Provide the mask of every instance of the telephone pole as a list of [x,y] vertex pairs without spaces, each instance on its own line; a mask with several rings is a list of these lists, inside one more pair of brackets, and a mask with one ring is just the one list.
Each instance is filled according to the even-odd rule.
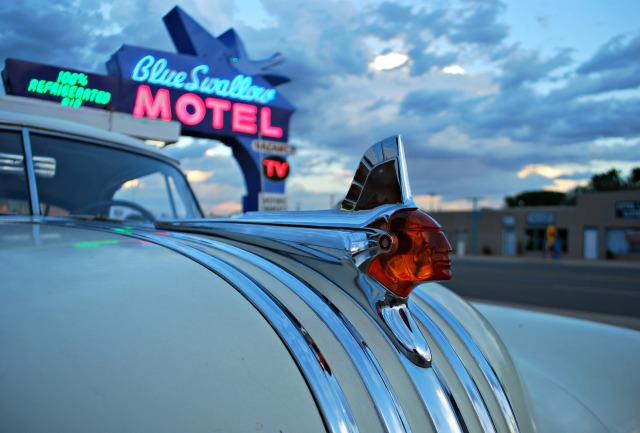
[[478,233],[479,215],[478,200],[482,197],[473,196],[475,197],[471,197],[472,203],[472,251],[474,255],[478,255]]

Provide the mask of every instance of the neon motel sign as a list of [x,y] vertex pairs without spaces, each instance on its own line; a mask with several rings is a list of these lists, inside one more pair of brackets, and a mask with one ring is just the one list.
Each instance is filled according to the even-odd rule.
[[[283,179],[287,177],[290,168],[284,157],[272,153],[290,154],[294,149],[287,144],[289,119],[296,109],[273,88],[290,80],[270,70],[279,60],[278,54],[258,61],[248,59],[242,43],[232,28],[216,39],[177,6],[163,18],[177,48],[178,54],[125,45],[116,52],[106,64],[109,75],[88,73],[7,58],[3,79],[8,94],[46,99],[71,107],[83,106],[131,114],[135,117],[181,122],[183,135],[217,139],[231,147],[245,177],[247,194],[243,199],[244,211],[257,210],[259,193],[284,194]],[[262,151],[266,145],[273,155],[262,160]]]
[[[272,111],[270,107],[259,107],[249,102],[257,102],[261,104],[267,104],[276,98],[276,90],[254,85],[252,77],[240,74],[231,79],[207,76],[210,67],[202,63],[187,71],[170,69],[168,60],[164,58],[157,59],[152,55],[145,55],[134,67],[130,78],[134,81],[163,86],[154,93],[148,85],[139,85],[132,114],[136,117],[159,118],[166,121],[173,120],[172,107],[176,117],[182,124],[191,126],[201,124],[209,111],[212,129],[217,130],[225,130],[225,113],[231,113],[230,126],[233,132],[253,135],[258,134],[264,137],[277,139],[283,137],[282,127],[272,126]],[[179,96],[172,105],[171,94],[168,89],[178,89],[188,91]],[[222,98],[230,98],[244,102],[233,102]],[[213,96],[203,97],[198,94]]]

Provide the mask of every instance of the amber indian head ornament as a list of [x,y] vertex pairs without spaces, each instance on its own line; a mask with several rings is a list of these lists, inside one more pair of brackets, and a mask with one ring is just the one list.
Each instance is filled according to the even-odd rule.
[[378,238],[378,251],[368,265],[365,271],[385,286],[391,293],[404,298],[420,283],[428,281],[447,280],[451,279],[451,261],[449,257],[452,248],[437,222],[428,215],[418,210],[411,196],[402,142],[399,136],[393,136],[374,144],[365,153],[361,160],[347,195],[340,205],[340,210],[353,212],[378,210],[384,218],[374,218],[369,227],[385,232]]
[[391,244],[388,251],[379,255],[371,262],[368,272],[394,294],[405,298],[417,284],[429,281],[447,280],[451,279],[451,261],[449,255],[453,250],[437,222],[426,214],[418,210],[401,210],[392,215],[389,224],[389,232],[391,239]]

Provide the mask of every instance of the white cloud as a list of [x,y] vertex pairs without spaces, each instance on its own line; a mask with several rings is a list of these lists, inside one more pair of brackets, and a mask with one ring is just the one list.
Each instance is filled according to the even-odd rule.
[[[287,189],[291,191],[303,191],[307,193],[318,194],[346,194],[354,174],[351,170],[345,167],[347,160],[343,159],[328,159],[319,151],[314,157],[312,152],[306,151],[301,158],[291,159],[293,170],[288,180]],[[303,165],[295,164],[302,161]]]
[[596,139],[593,144],[598,147],[612,148],[615,147],[631,147],[640,146],[640,137],[629,138],[621,137],[610,137],[608,138]]
[[[560,181],[555,185],[569,185],[569,180],[558,180],[562,176],[572,176],[578,174],[594,174],[606,172],[614,168],[626,172],[630,171],[631,169],[640,165],[640,162],[632,161],[610,160],[592,160],[582,164],[574,163],[565,163],[552,165],[542,164],[530,164],[523,167],[517,174],[520,180],[535,174],[550,179],[554,179]],[[582,180],[578,180],[574,182],[585,182]]]
[[205,151],[205,155],[210,158],[221,157],[226,157],[228,158],[233,157],[231,147],[225,145],[220,143],[210,148]]
[[193,190],[199,201],[205,215],[226,216],[238,212],[242,207],[240,199],[246,192],[244,188],[231,186],[224,183],[209,183],[201,182],[192,184]]
[[214,171],[191,170],[185,170],[187,178],[192,185],[198,183],[204,182],[205,181],[214,175]]
[[584,187],[589,183],[589,179],[583,179],[579,180],[571,179],[554,179],[553,185],[546,186],[542,189],[549,191],[563,192],[567,192],[573,190],[578,187]]
[[461,75],[465,74],[465,71],[461,66],[457,65],[453,65],[442,68],[442,71],[447,74]]
[[370,65],[371,68],[378,71],[385,70],[390,70],[395,69],[403,65],[408,62],[409,58],[406,54],[402,53],[395,52],[391,52],[386,54],[376,56],[374,60]]
[[422,209],[428,212],[431,211],[441,210],[442,195],[435,194],[428,194],[414,195],[413,198],[416,204]]
[[218,203],[207,210],[209,211],[204,213],[208,216],[221,217],[225,217],[232,216],[238,214],[242,212],[242,206],[240,202],[234,201],[228,201],[226,202]]
[[[517,174],[518,177],[522,179],[534,174],[535,174],[551,179],[553,179],[563,175],[569,174],[575,170],[566,168],[568,167],[552,166],[541,164],[529,164],[521,169]],[[577,166],[576,169],[580,169]]]
[[462,132],[454,126],[448,126],[447,128],[431,135],[429,141],[436,149],[440,148],[448,150],[451,149],[456,149],[469,151],[473,151],[474,147],[474,143],[468,135]]

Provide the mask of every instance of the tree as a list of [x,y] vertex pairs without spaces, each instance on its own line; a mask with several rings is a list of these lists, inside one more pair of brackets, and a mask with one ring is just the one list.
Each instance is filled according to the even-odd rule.
[[589,184],[588,190],[595,191],[614,191],[632,189],[640,189],[640,167],[636,167],[631,170],[629,175],[626,179],[621,175],[621,171],[617,169],[612,169],[606,172],[597,174],[592,177]]
[[624,178],[619,169],[610,169],[609,171],[593,175],[588,185],[576,188],[566,193],[542,190],[522,192],[514,196],[508,196],[504,198],[506,207],[533,206],[544,206],[575,205],[578,195],[585,193],[594,192],[640,189],[640,167],[635,167],[630,172],[628,178]]
[[555,206],[567,204],[566,195],[565,193],[552,191],[541,190],[539,191],[529,191],[523,192],[514,196],[509,196],[505,198],[505,203],[507,207],[530,206]]
[[612,169],[607,172],[594,175],[591,179],[590,185],[594,191],[615,191],[624,189],[625,183],[621,176],[620,170],[616,169]]
[[628,182],[632,189],[635,189],[640,188],[640,167],[636,167],[631,170],[631,171]]

